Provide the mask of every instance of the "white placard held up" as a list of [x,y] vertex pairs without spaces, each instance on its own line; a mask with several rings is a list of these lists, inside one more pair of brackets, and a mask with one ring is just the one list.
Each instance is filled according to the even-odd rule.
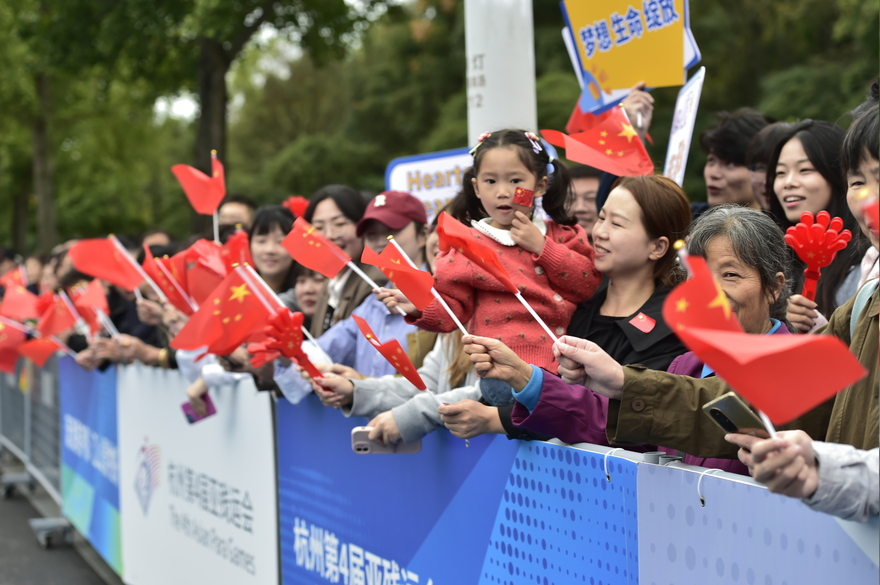
[[705,67],[701,67],[691,79],[680,90],[676,103],[663,175],[673,180],[680,186],[683,182],[687,159],[692,139],[697,111],[705,75]]

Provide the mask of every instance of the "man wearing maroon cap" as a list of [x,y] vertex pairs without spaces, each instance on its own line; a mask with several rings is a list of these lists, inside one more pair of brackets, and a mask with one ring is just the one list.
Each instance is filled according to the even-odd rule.
[[[364,244],[380,254],[389,243],[388,237],[392,236],[416,265],[424,267],[425,262],[426,226],[427,218],[422,202],[409,193],[393,191],[387,191],[378,195],[370,202],[364,215],[357,225],[357,235],[364,237]],[[395,374],[395,370],[361,334],[354,320],[349,317],[335,324],[318,339],[318,344],[335,363],[352,367],[364,376],[376,377]],[[430,335],[405,322],[404,317],[396,312],[391,312],[372,294],[351,314],[364,318],[384,343],[392,339],[397,339],[418,368],[425,355],[433,346],[433,340],[419,338],[420,355],[413,355],[409,347],[413,334]]]

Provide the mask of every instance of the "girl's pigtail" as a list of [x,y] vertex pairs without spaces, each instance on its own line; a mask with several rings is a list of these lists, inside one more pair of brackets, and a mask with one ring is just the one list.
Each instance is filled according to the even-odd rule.
[[570,196],[571,182],[569,171],[561,161],[551,159],[548,164],[547,175],[549,181],[547,189],[542,198],[542,206],[546,214],[556,223],[560,225],[572,225],[576,223],[576,219],[568,215],[567,204]]

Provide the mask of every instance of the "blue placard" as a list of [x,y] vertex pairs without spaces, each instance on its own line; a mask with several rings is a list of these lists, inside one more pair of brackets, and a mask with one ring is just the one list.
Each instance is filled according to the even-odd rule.
[[118,574],[122,574],[121,538],[119,508],[119,468],[117,428],[116,368],[112,367],[103,372],[82,370],[70,357],[63,357],[58,362],[59,388],[62,496],[62,509],[64,514]]

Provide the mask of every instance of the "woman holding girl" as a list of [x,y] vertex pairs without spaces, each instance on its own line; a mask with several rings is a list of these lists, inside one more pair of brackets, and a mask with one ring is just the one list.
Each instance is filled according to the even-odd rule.
[[[658,369],[666,369],[675,357],[685,352],[685,348],[662,319],[662,305],[676,279],[674,242],[687,234],[691,216],[688,199],[677,184],[663,176],[619,178],[600,212],[598,221],[593,229],[596,268],[607,278],[593,299],[580,304],[568,329],[569,334],[595,341],[623,363],[639,364]],[[487,418],[487,412],[475,415],[476,405],[460,403],[440,406],[443,421],[454,434],[466,438],[480,433],[464,419],[463,412],[469,418]],[[595,435],[577,437],[566,435],[561,428],[542,428],[529,422],[528,411],[515,406],[512,415],[512,422],[538,432],[551,434],[569,442],[587,441],[604,443],[604,425],[595,425]],[[491,361],[502,356],[531,372],[540,368],[528,366],[528,361],[503,344],[494,342],[480,351],[471,342],[470,353],[482,353],[484,357],[471,356],[477,361]],[[597,420],[604,421],[606,400],[596,396]],[[496,377],[507,380],[503,372]]]

